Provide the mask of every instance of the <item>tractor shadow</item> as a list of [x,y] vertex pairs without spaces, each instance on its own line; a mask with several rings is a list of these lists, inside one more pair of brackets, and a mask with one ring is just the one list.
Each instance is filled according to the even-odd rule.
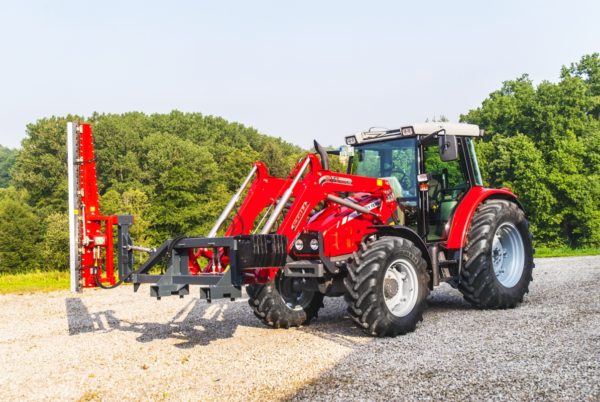
[[238,302],[232,309],[228,302],[214,302],[210,304],[197,298],[192,299],[182,308],[167,323],[150,322],[122,319],[117,316],[114,310],[108,310],[91,313],[79,298],[66,298],[66,306],[69,335],[75,335],[91,332],[110,332],[115,331],[130,332],[138,335],[136,341],[143,343],[148,343],[157,340],[173,339],[180,342],[174,345],[178,348],[185,349],[209,344],[214,341],[232,337],[239,326],[250,327],[264,327],[252,314],[249,309],[243,314],[238,314],[239,306]]
[[364,343],[364,337],[362,333],[354,324],[347,312],[347,305],[342,298],[325,298],[324,302],[325,307],[320,310],[317,318],[313,320],[310,324],[297,328],[296,330],[304,332],[316,337],[326,340],[351,349],[358,347]]
[[[362,330],[357,327],[346,311],[347,307],[343,298],[325,298],[325,308],[320,310],[318,318],[309,325],[297,329],[324,339],[332,341],[339,344],[353,349],[361,346],[365,344],[365,335]],[[426,301],[426,307],[424,313],[424,321],[450,319],[446,317],[456,312],[467,310],[478,310],[464,300],[460,292],[446,284],[442,284],[439,288],[431,292]],[[376,338],[368,338],[372,340]]]
[[425,312],[426,315],[428,310],[435,311],[476,310],[472,305],[465,301],[462,295],[458,290],[453,288],[449,284],[442,283],[439,287],[432,291],[427,299],[427,308]]
[[[138,335],[135,341],[147,343],[157,340],[173,339],[180,342],[173,346],[183,349],[206,345],[214,341],[232,337],[238,327],[247,327],[267,329],[252,313],[251,309],[243,302],[216,301],[210,304],[203,300],[196,298],[190,300],[166,323],[130,320],[119,318],[113,309],[91,313],[80,298],[67,298],[65,301],[68,325],[68,331],[71,336],[92,332],[108,332],[115,331],[130,332]],[[364,333],[356,327],[346,311],[346,305],[342,298],[326,298],[325,307],[319,313],[318,318],[308,325],[295,329],[350,348],[354,348],[364,344]],[[464,301],[459,292],[449,287],[443,286],[430,294],[427,300],[427,307],[424,314],[424,321],[430,316],[461,310],[470,310],[475,309]]]

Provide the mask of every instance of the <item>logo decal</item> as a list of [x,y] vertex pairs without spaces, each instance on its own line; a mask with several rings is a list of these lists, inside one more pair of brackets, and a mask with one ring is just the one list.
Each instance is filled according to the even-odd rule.
[[291,229],[294,230],[296,229],[307,210],[309,205],[309,203],[308,202],[304,202],[301,207],[299,212],[298,213],[291,226]]
[[319,184],[322,185],[327,182],[330,183],[348,185],[352,185],[352,179],[343,177],[336,176],[332,176],[326,175],[328,176],[324,176],[319,179]]

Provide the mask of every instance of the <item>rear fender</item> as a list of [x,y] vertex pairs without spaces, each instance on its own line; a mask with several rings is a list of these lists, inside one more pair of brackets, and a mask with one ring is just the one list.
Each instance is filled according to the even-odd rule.
[[475,186],[470,189],[460,202],[455,211],[452,218],[449,234],[446,244],[446,249],[460,249],[465,246],[466,236],[472,219],[479,205],[486,200],[491,199],[503,199],[512,201],[518,204],[522,210],[523,207],[517,199],[515,194],[508,189],[504,188],[500,189],[490,189],[479,186]]
[[404,238],[409,240],[421,251],[422,255],[426,262],[429,270],[431,270],[432,264],[431,257],[428,249],[426,244],[420,236],[413,230],[405,226],[380,225],[376,225],[371,227],[376,230],[378,235],[383,236],[394,236]]

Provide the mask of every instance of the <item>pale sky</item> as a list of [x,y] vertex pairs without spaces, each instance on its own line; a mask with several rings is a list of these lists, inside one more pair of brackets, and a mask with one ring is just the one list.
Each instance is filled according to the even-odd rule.
[[308,148],[314,138],[327,145],[342,144],[344,136],[374,126],[391,127],[444,114],[453,121],[468,110],[477,107],[489,93],[499,88],[502,82],[528,72],[534,81],[557,80],[561,66],[579,60],[582,55],[600,51],[600,1],[341,1],[161,1],[14,1],[0,1],[0,144],[17,148],[25,135],[25,125],[46,116],[73,114],[89,115],[94,111],[116,113],[135,111],[166,113],[174,109],[221,116]]

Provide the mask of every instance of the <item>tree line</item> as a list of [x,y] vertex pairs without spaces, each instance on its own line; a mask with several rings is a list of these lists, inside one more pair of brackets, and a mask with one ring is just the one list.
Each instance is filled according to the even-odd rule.
[[102,214],[132,213],[136,219],[131,232],[138,245],[158,245],[166,238],[184,234],[202,234],[207,232],[255,160],[265,161],[273,175],[285,176],[304,152],[301,148],[279,139],[260,134],[254,129],[216,117],[175,111],[168,114],[147,115],[142,113],[108,114],[95,114],[85,119],[79,116],[54,117],[41,119],[27,126],[27,134],[10,172],[10,186],[0,190],[0,272],[40,269],[68,269],[68,247],[66,123],[70,121],[83,121],[92,123],[101,207]]
[[507,186],[517,194],[527,210],[531,222],[536,244],[552,247],[566,245],[571,247],[596,246],[600,244],[600,59],[597,53],[585,56],[579,61],[561,69],[559,82],[555,83],[545,81],[536,86],[527,75],[505,82],[500,89],[491,93],[481,106],[461,116],[461,120],[477,124],[486,130],[484,138],[478,145],[478,152],[484,179],[493,187]]
[[[168,114],[147,114],[136,112],[121,114],[95,114],[85,119],[80,116],[51,117],[29,124],[20,151],[0,147],[0,272],[53,269],[68,269],[67,193],[65,129],[67,121],[86,121],[93,125],[101,207],[104,214],[133,213],[136,220],[132,232],[137,244],[154,245],[176,235],[206,233],[255,160],[263,160],[275,176],[286,176],[293,165],[306,151],[285,141],[262,134],[251,128],[213,116],[175,111]],[[598,54],[586,55],[578,62],[561,68],[559,82],[545,81],[537,85],[526,75],[503,83],[502,87],[488,96],[479,107],[461,116],[461,121],[477,124],[486,131],[477,146],[480,166],[487,186],[512,188],[528,211],[537,246],[600,246],[600,58]]]

